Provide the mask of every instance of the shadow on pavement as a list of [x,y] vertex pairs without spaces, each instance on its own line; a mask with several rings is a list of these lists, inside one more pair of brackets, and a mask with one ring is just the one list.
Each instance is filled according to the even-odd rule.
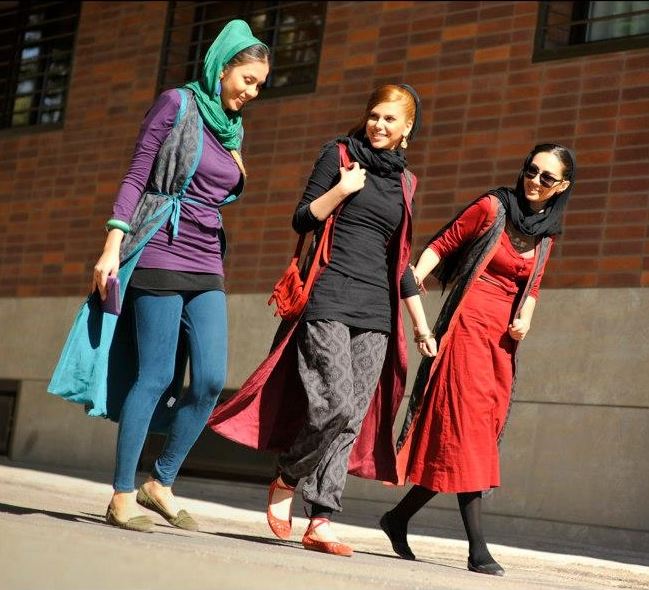
[[258,543],[276,546],[282,546],[290,548],[298,548],[302,549],[301,543],[294,541],[283,541],[278,539],[274,539],[266,537],[262,537],[255,535],[238,534],[222,532],[210,532],[212,533],[207,533],[215,536]]
[[41,514],[48,517],[71,522],[90,523],[98,523],[105,524],[104,516],[100,515],[85,513],[83,517],[76,514],[39,509],[0,503],[0,513],[5,513],[19,516],[26,515]]
[[[266,509],[267,487],[270,479],[260,483],[259,477],[243,481],[239,478],[221,479],[212,479],[183,476],[181,471],[181,476],[173,488],[178,495],[196,500],[221,504],[235,508],[263,513]],[[622,550],[616,547],[609,547],[555,537],[494,533],[487,532],[489,543],[551,553],[588,557],[636,565],[649,566],[649,555],[640,551]],[[382,501],[347,498],[344,502],[345,510],[334,519],[341,523],[375,530],[381,534],[378,522],[381,516],[390,506]],[[42,472],[73,477],[104,484],[111,486],[112,472],[95,472],[55,466],[46,466],[17,463],[1,458],[0,467],[4,464],[13,468],[34,470]],[[457,509],[457,527],[430,526],[434,513],[422,512],[408,529],[411,534],[466,541],[459,513]],[[88,521],[75,515],[0,504],[0,511],[11,512],[15,514],[40,512],[51,517],[72,521],[89,522],[104,522],[103,516],[88,514]],[[268,544],[292,545],[283,541],[248,535],[236,535],[228,533],[209,533]],[[294,515],[302,515],[301,500],[298,492],[293,510]],[[419,561],[426,561],[435,556],[418,555]],[[141,473],[137,475],[142,481],[145,475]]]

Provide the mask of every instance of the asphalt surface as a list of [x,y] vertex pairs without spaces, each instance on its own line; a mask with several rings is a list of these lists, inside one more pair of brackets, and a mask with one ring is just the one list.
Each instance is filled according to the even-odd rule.
[[[156,525],[154,534],[123,531],[105,524],[104,515],[111,494],[110,475],[69,471],[55,473],[6,461],[0,464],[0,590],[116,590],[172,590],[217,589],[222,590],[315,589],[466,590],[470,589],[549,590],[649,589],[649,556],[627,551],[605,559],[585,556],[599,554],[596,548],[569,546],[562,552],[558,545],[550,551],[520,549],[515,546],[489,543],[491,551],[507,572],[502,579],[466,571],[467,541],[430,535],[410,535],[409,541],[419,560],[412,562],[396,558],[375,519],[387,507],[367,504],[346,506],[348,516],[360,511],[370,512],[363,525],[336,523],[338,535],[356,549],[352,559],[305,551],[299,541],[308,521],[295,516],[293,537],[287,542],[274,538],[265,521],[266,486],[181,477],[174,489],[184,505],[199,521],[202,529],[195,533],[176,530],[152,512]],[[351,521],[364,522],[360,517]]]

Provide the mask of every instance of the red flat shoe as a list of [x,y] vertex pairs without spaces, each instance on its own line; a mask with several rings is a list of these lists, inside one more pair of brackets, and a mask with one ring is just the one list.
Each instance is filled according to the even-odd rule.
[[280,539],[287,539],[290,537],[292,528],[292,516],[287,520],[283,520],[276,517],[271,513],[271,505],[274,493],[277,488],[294,492],[295,487],[284,484],[284,482],[280,482],[280,477],[277,477],[270,485],[268,497],[267,514],[267,521],[272,532]]
[[316,517],[311,520],[302,540],[302,544],[305,549],[315,551],[341,556],[350,557],[353,555],[353,549],[349,545],[336,541],[322,541],[310,536],[316,528],[322,524],[329,523],[329,519],[321,517]]

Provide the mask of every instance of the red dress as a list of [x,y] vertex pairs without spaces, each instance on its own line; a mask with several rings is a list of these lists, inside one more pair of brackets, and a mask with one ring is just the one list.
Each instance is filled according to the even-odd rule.
[[[508,329],[523,289],[534,266],[535,257],[524,258],[514,248],[504,230],[495,253],[478,279],[472,282],[457,312],[457,320],[443,355],[432,376],[410,455],[407,477],[412,482],[438,492],[453,493],[486,490],[500,485],[499,457],[497,441],[506,420],[512,387],[516,342],[508,335]],[[429,246],[442,258],[478,233],[488,209],[488,199],[482,199],[469,208],[450,228]],[[530,289],[530,295],[537,298],[541,272]]]

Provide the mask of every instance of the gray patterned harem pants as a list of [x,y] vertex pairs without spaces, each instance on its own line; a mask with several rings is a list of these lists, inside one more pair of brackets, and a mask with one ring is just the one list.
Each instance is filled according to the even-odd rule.
[[308,400],[307,419],[290,449],[279,457],[279,470],[294,479],[306,478],[302,492],[305,502],[320,504],[336,511],[342,510],[341,499],[346,480],[349,457],[379,380],[386,354],[388,337],[387,333],[350,327],[338,321],[319,320],[305,322],[301,325],[297,336],[298,356],[298,369]]

